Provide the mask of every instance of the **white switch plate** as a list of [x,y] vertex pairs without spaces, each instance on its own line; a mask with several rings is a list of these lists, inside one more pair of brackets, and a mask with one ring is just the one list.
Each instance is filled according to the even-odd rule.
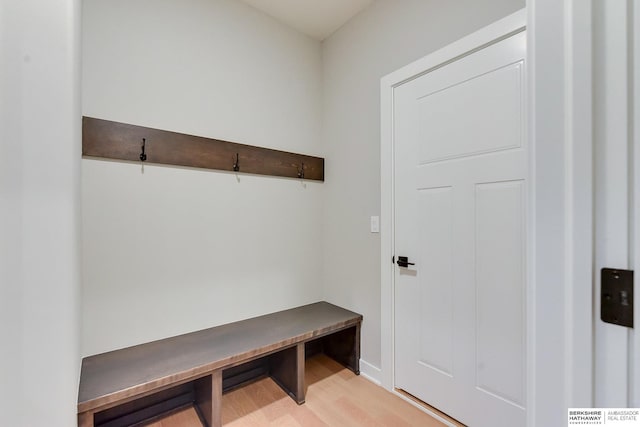
[[370,221],[370,227],[371,233],[379,233],[380,231],[380,220],[379,216],[371,216]]

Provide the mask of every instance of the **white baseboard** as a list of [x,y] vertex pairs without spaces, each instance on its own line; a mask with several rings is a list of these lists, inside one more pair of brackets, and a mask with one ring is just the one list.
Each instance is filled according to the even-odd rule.
[[363,377],[377,385],[381,385],[381,369],[369,363],[362,359],[360,359],[360,373]]

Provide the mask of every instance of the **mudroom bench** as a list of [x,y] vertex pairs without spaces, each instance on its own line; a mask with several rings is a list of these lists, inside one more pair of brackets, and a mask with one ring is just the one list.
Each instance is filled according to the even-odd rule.
[[299,405],[305,402],[305,384],[304,371],[305,357],[322,351],[359,375],[361,315],[325,302],[319,302],[304,306],[207,329],[84,358],[82,362],[78,402],[78,426],[118,427],[135,425],[156,419],[181,408],[193,405],[205,427],[221,427],[221,403],[222,393],[264,376],[271,376]]

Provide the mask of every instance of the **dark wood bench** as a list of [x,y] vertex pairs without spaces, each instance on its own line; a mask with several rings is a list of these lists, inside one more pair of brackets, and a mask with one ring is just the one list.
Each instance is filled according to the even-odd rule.
[[221,427],[221,398],[224,391],[266,375],[271,376],[299,405],[305,402],[304,356],[321,351],[359,374],[361,315],[325,302],[309,305],[144,344],[84,358],[82,362],[78,402],[78,423],[80,427],[94,426],[115,427],[132,425],[147,421],[192,404],[206,427]]

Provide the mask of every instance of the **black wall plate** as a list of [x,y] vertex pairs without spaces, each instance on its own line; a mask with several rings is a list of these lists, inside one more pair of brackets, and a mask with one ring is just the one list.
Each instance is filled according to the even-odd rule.
[[633,328],[634,321],[633,316],[633,303],[634,299],[633,284],[633,270],[626,270],[603,268],[601,271],[601,319],[605,322],[627,327]]

